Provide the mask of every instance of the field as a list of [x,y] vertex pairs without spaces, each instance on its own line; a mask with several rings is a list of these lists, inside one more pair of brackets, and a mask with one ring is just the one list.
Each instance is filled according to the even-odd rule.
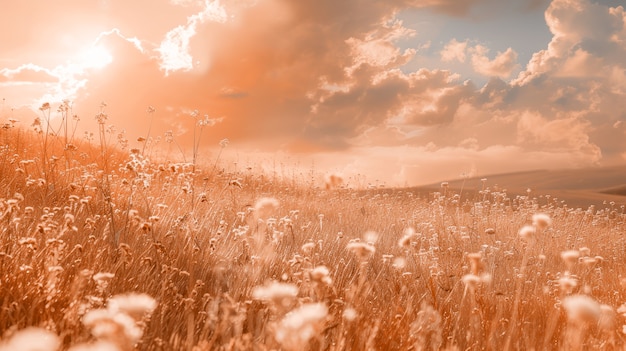
[[26,131],[7,121],[0,132],[0,336],[0,350],[512,350],[624,350],[626,325],[626,216],[623,205],[611,201],[590,208],[569,206],[560,199],[536,193],[507,193],[488,179],[471,183],[476,190],[463,192],[453,183],[443,183],[427,192],[422,189],[358,188],[336,176],[328,178],[326,184],[309,175],[269,176],[246,167],[230,172],[222,170],[217,153],[205,164],[199,164],[195,139],[193,154],[187,161],[173,153],[157,158],[149,131],[137,149],[107,130],[104,119],[92,140],[75,137],[68,113],[53,127],[48,109],[42,108],[42,119]]

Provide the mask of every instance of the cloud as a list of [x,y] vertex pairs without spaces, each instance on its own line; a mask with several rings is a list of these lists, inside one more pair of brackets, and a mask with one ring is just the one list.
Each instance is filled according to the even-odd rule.
[[[179,70],[187,71],[193,68],[193,59],[190,53],[190,40],[196,33],[197,26],[208,20],[223,23],[226,19],[226,13],[224,9],[217,0],[205,0],[203,10],[187,18],[187,24],[178,26],[166,33],[165,37],[156,51],[160,54],[160,68],[165,71],[166,76],[171,72]],[[177,2],[178,6],[181,3]]]
[[[623,7],[612,8],[585,0],[554,0],[547,9],[545,14],[547,26],[554,35],[547,48],[534,54],[525,71],[521,72],[514,83],[519,84],[526,84],[544,74],[557,72],[561,76],[581,76],[580,68],[587,71],[582,75],[597,74],[603,70],[605,65],[617,65],[624,69],[625,65],[622,58],[626,48],[623,44],[626,40],[625,17]],[[595,58],[595,62],[589,61]]]
[[[222,121],[203,131],[203,145],[215,145],[223,138],[230,138],[232,147],[259,152],[292,151],[300,157],[319,155],[315,165],[342,168],[345,174],[367,170],[375,178],[391,180],[397,184],[429,182],[473,171],[481,173],[596,164],[620,159],[626,150],[625,131],[618,122],[626,119],[626,108],[623,104],[626,92],[626,29],[622,7],[611,8],[583,0],[554,0],[546,11],[546,22],[554,36],[548,46],[534,55],[519,75],[518,56],[512,48],[494,54],[477,39],[450,39],[440,52],[410,48],[405,41],[420,32],[395,18],[408,8],[428,9],[454,16],[470,16],[470,9],[480,1],[388,1],[360,0],[328,1],[265,0],[252,3],[179,0],[154,5],[173,14],[162,21],[147,21],[142,24],[129,17],[103,33],[96,42],[110,53],[113,61],[102,69],[87,69],[80,74],[48,68],[38,72],[33,68],[22,68],[24,78],[68,77],[61,86],[76,87],[76,110],[89,124],[101,101],[106,101],[111,123],[126,130],[130,139],[145,135],[149,121],[146,107],[156,106],[152,136],[173,129],[179,142],[187,147],[193,142],[194,121],[190,110]],[[490,80],[480,86],[451,69],[411,68],[422,57],[430,54],[456,68],[462,63]],[[111,3],[110,11],[121,11],[121,3]],[[543,3],[531,0],[529,6],[538,6]],[[9,70],[5,70],[0,79],[7,79]]]
[[4,82],[23,83],[49,83],[58,82],[58,77],[54,73],[47,69],[34,64],[24,64],[14,69],[10,69],[6,68],[0,69],[0,83]]
[[455,61],[461,62],[465,62],[466,59],[467,41],[460,42],[453,38],[444,48],[441,52],[441,57],[442,61],[446,62]]
[[531,146],[526,148],[546,151],[567,152],[583,156],[587,156],[586,159],[597,162],[602,157],[600,148],[589,141],[589,130],[590,122],[580,119],[575,116],[571,116],[549,120],[535,113],[525,112],[520,116],[518,123],[518,140],[520,145]]
[[475,71],[483,75],[490,77],[508,78],[518,67],[517,60],[517,53],[509,47],[505,52],[498,52],[496,56],[493,60],[490,60],[487,55],[489,51],[487,48],[481,45],[477,45],[471,49],[471,59],[472,65]]
[[[398,43],[415,33],[393,17],[403,7],[425,5],[398,1],[372,4],[370,8],[355,1],[310,3],[276,0],[260,2],[253,6],[236,6],[224,1],[225,21],[197,20],[188,15],[183,24],[164,31],[163,43],[175,33],[187,36],[174,47],[189,57],[186,68],[169,70],[163,79],[163,56],[140,52],[127,41],[117,40],[119,60],[106,69],[111,73],[89,82],[85,90],[92,93],[82,104],[94,107],[102,100],[108,101],[113,121],[123,123],[125,112],[136,116],[137,123],[125,127],[133,136],[144,133],[143,113],[148,105],[156,105],[159,122],[154,129],[156,134],[168,129],[191,132],[194,122],[185,111],[196,110],[224,120],[208,131],[213,139],[230,138],[234,144],[260,150],[281,149],[302,152],[327,152],[340,150],[348,155],[377,147],[402,153],[404,147],[414,150],[439,167],[435,155],[449,155],[442,159],[450,162],[455,153],[469,159],[489,156],[495,164],[510,164],[501,158],[515,155],[517,163],[527,167],[560,157],[553,165],[594,164],[624,151],[617,137],[603,140],[594,134],[605,126],[617,134],[611,112],[626,88],[624,71],[616,64],[599,76],[590,67],[597,67],[597,60],[608,59],[577,46],[577,41],[568,37],[568,30],[581,30],[561,23],[549,48],[535,55],[523,73],[511,82],[503,81],[518,69],[516,53],[511,48],[492,56],[483,44],[469,45],[469,41],[451,40],[440,54],[444,60],[469,62],[477,72],[492,79],[480,88],[451,71],[432,69],[405,70],[404,65],[415,58],[416,50],[401,50]],[[577,19],[550,8],[546,17],[554,23]],[[604,43],[617,50],[622,29],[615,26],[613,38]],[[474,163],[479,172],[496,169],[483,161]],[[522,162],[519,158],[538,156],[541,162]],[[120,85],[135,93],[131,100],[125,92],[116,90]],[[575,38],[591,37],[594,32],[590,29]],[[196,14],[207,12],[206,8],[196,8],[190,3]],[[614,16],[607,7],[597,14]],[[606,95],[601,85],[614,92]],[[558,133],[564,127],[569,133]],[[406,166],[404,174],[412,174]]]

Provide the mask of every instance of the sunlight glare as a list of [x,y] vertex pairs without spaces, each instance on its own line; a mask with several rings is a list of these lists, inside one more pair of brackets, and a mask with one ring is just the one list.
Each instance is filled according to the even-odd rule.
[[93,46],[84,53],[81,59],[85,68],[94,68],[99,69],[104,67],[111,63],[113,59],[112,55],[106,49],[101,46]]

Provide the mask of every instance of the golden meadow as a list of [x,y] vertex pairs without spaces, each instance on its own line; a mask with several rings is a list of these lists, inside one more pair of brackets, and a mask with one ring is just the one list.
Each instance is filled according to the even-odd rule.
[[[70,102],[63,102],[58,108],[44,103],[35,121],[18,121],[2,115],[0,173],[0,350],[376,350],[624,350],[626,326],[626,293],[625,208],[610,202],[599,208],[571,208],[559,200],[532,194],[513,196],[490,188],[488,179],[481,182],[478,194],[469,197],[442,184],[440,191],[426,194],[410,189],[362,188],[352,180],[332,175],[323,184],[307,173],[268,177],[253,166],[227,170],[220,161],[221,151],[228,149],[228,140],[201,139],[212,121],[197,114],[191,155],[185,155],[172,134],[150,135],[151,125],[147,123],[145,136],[131,140],[108,124],[105,104],[100,107],[97,130],[83,134],[77,133],[78,118],[72,115]],[[200,154],[200,142],[218,146],[210,156]],[[154,118],[155,109],[148,109],[148,123]]]

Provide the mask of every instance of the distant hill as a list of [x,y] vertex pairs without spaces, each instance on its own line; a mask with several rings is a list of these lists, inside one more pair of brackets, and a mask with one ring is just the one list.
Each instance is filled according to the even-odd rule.
[[[626,205],[626,165],[621,166],[558,170],[541,170],[491,175],[462,179],[448,180],[449,188],[456,192],[462,191],[468,196],[475,194],[483,188],[482,179],[486,179],[484,185],[492,190],[506,190],[509,195],[527,195],[527,189],[531,189],[531,196],[542,197],[549,195],[565,201],[571,207],[580,207],[585,208],[591,205],[602,206],[605,201],[608,203],[612,201],[619,205]],[[414,188],[422,192],[427,191],[432,192],[441,190],[441,183],[437,183]]]

